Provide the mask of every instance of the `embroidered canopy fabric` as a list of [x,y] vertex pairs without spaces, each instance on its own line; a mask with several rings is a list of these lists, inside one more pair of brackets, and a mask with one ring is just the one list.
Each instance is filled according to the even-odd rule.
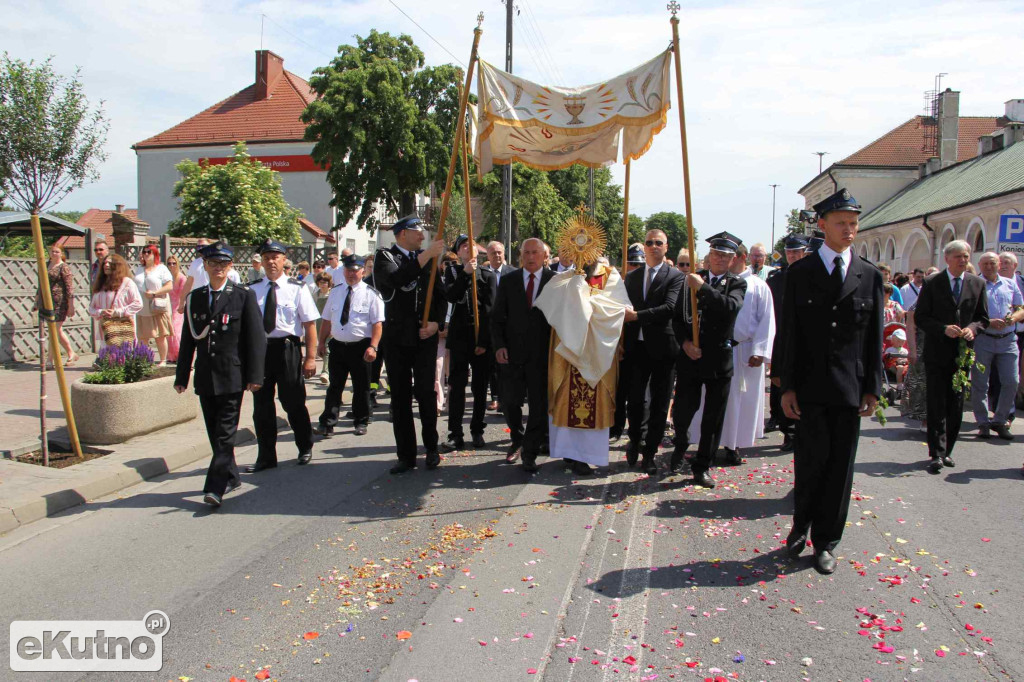
[[578,163],[591,167],[607,166],[617,162],[619,141],[621,136],[624,159],[637,159],[649,149],[654,136],[664,128],[670,104],[669,74],[670,52],[666,51],[639,67],[603,83],[575,88],[542,86],[507,73],[483,61],[479,61],[477,120],[479,127],[474,152],[480,174],[488,173],[494,165],[518,162],[543,170],[557,170]]

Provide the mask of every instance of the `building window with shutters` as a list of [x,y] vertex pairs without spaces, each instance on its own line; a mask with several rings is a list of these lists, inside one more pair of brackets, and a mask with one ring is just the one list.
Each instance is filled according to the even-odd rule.
[[376,249],[376,242],[373,240],[368,240],[368,253],[371,254],[375,253]]

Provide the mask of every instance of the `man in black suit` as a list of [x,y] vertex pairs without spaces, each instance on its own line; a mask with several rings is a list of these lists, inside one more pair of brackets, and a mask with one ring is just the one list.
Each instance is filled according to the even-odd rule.
[[[502,404],[512,443],[506,458],[507,463],[514,463],[521,454],[524,471],[537,472],[536,459],[546,439],[548,413],[547,386],[550,327],[543,313],[533,305],[546,284],[555,274],[543,266],[544,244],[540,239],[532,238],[522,242],[520,259],[523,267],[502,277],[491,316],[491,334],[496,360],[502,367]],[[525,431],[522,420],[523,392],[527,393],[529,413]]]
[[788,267],[783,305],[783,361],[781,377],[782,407],[787,417],[796,421],[795,472],[795,510],[792,529],[787,540],[787,554],[795,559],[804,548],[810,531],[818,571],[829,575],[836,567],[835,549],[842,536],[848,512],[861,418],[873,414],[881,390],[883,305],[882,273],[869,262],[854,254],[851,247],[858,231],[860,206],[845,188],[814,206],[825,239],[816,252]]
[[[629,442],[626,455],[629,466],[635,465],[642,448],[642,470],[650,475],[656,473],[655,456],[664,435],[674,376],[673,368],[680,349],[672,324],[678,298],[684,279],[681,273],[665,261],[669,241],[663,231],[655,229],[647,232],[644,245],[645,264],[626,275],[625,284],[631,305],[625,312],[624,351],[628,364],[629,396],[628,400]],[[646,435],[643,432],[645,400],[648,384],[650,388]]]
[[[466,400],[466,388],[472,367],[472,382],[473,406],[470,431],[474,448],[483,448],[486,444],[483,437],[486,412],[487,386],[491,371],[491,357],[489,321],[496,281],[494,273],[477,267],[476,244],[463,234],[456,238],[452,250],[459,258],[459,264],[450,263],[445,272],[444,285],[447,300],[453,307],[447,327],[448,331],[446,347],[450,355],[449,388],[449,436],[442,449],[445,453],[465,448],[463,425]],[[473,277],[476,281],[478,327],[474,316],[471,286]]]
[[915,311],[915,322],[925,334],[924,362],[927,390],[927,439],[930,459],[929,471],[939,473],[943,466],[953,467],[952,451],[958,437],[962,421],[964,392],[953,388],[953,376],[956,371],[961,339],[971,345],[975,336],[989,325],[986,289],[981,277],[966,272],[971,253],[970,247],[965,241],[955,240],[945,246],[944,253],[947,268],[926,278],[917,301]]
[[256,297],[248,287],[232,284],[227,278],[233,259],[233,251],[221,241],[204,247],[202,254],[210,283],[189,293],[185,302],[185,322],[181,339],[174,388],[180,394],[187,389],[194,355],[196,357],[194,388],[199,397],[208,436],[213,454],[204,486],[204,502],[215,508],[221,506],[223,496],[241,484],[234,456],[234,444],[244,390],[258,391],[263,381],[267,339]]
[[[492,297],[492,302],[496,299],[498,283],[503,276],[517,269],[505,261],[505,252],[504,245],[499,241],[491,241],[487,246],[487,263],[481,268],[494,274]],[[501,387],[500,378],[500,367],[493,356],[493,349],[491,349],[491,373],[489,381],[491,401],[488,405],[488,409],[494,411],[501,411],[500,400]]]
[[[630,389],[630,358],[628,354],[623,352],[618,364],[618,381],[616,387],[614,421],[609,430],[609,445],[614,444],[620,440],[626,427],[628,401]],[[624,270],[626,275],[645,266],[644,248],[642,244],[636,243],[629,246],[627,252],[627,259]]]
[[783,365],[784,341],[784,332],[781,327],[786,278],[789,266],[803,258],[807,252],[807,241],[802,235],[789,235],[784,243],[785,263],[770,273],[766,282],[772,294],[776,328],[772,351],[770,399],[771,421],[783,435],[782,452],[788,452],[794,449],[793,437],[795,424],[784,413],[781,406],[781,372]]
[[[673,417],[676,433],[675,447],[670,460],[670,471],[677,471],[688,445],[688,428],[701,402],[702,388],[704,392],[704,405],[700,431],[700,441],[692,465],[695,483],[707,488],[714,488],[715,484],[708,471],[718,450],[733,371],[732,339],[735,321],[743,303],[747,285],[746,281],[731,273],[729,268],[741,241],[726,231],[710,238],[709,268],[686,276],[672,323],[676,339],[683,339],[683,349],[676,362],[676,378]],[[698,299],[699,347],[693,343],[689,290],[696,290]]]
[[427,469],[435,469],[440,463],[437,428],[437,398],[435,388],[438,333],[444,323],[447,306],[440,274],[435,276],[426,326],[421,326],[430,287],[431,268],[447,248],[442,239],[435,239],[426,250],[420,249],[425,237],[422,222],[417,216],[408,216],[396,222],[392,228],[396,241],[390,248],[378,250],[374,261],[374,280],[385,302],[383,336],[386,340],[385,359],[391,395],[392,426],[395,438],[398,463],[389,472],[398,475],[416,468],[417,443],[412,403],[414,395],[419,408],[421,434],[426,452],[425,463]]

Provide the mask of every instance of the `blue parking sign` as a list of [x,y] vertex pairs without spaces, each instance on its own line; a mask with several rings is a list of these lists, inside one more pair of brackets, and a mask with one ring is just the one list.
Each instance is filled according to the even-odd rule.
[[998,237],[999,243],[1024,243],[1024,215],[1008,214],[1002,214],[1000,218]]

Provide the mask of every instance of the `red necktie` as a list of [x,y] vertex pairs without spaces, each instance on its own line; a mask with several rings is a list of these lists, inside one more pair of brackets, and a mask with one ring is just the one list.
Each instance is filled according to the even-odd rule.
[[529,307],[532,308],[534,299],[534,288],[535,274],[531,273],[529,276],[528,284],[526,290],[526,294]]

